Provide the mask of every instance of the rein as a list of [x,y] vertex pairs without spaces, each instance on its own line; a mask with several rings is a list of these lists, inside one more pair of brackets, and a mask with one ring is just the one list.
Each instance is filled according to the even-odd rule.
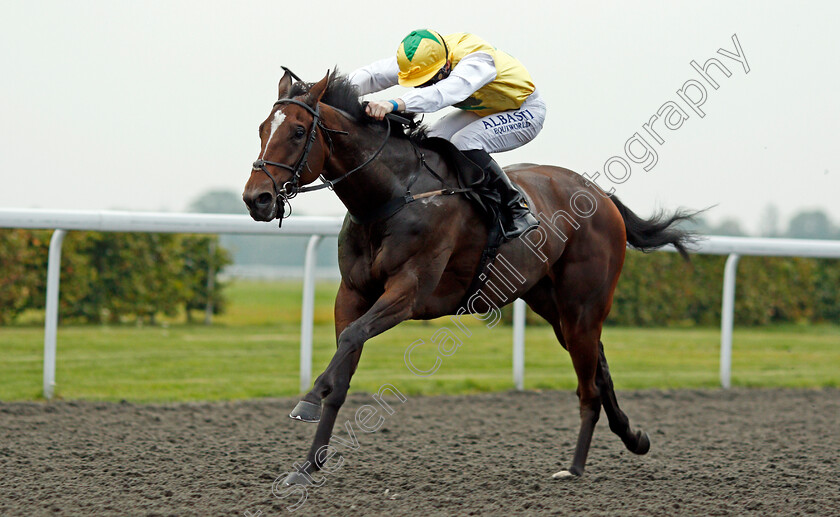
[[[308,167],[307,160],[317,135],[318,127],[323,131],[329,146],[330,152],[328,158],[332,155],[333,147],[330,133],[348,135],[346,131],[337,130],[324,126],[320,119],[320,107],[312,108],[308,105],[295,99],[280,99],[274,103],[274,107],[280,104],[292,104],[302,107],[313,116],[313,120],[305,147],[295,166],[259,159],[252,164],[252,170],[261,170],[272,182],[276,202],[283,205],[283,213],[280,218],[280,223],[291,214],[291,206],[290,201],[300,193],[315,191],[327,188],[333,191],[334,185],[342,181],[354,173],[368,165],[380,154],[389,140],[391,132],[391,119],[394,118],[402,121],[409,122],[401,117],[393,116],[386,119],[387,125],[385,138],[372,156],[363,163],[334,180],[330,180],[319,174],[322,184],[314,186],[299,186],[301,176],[304,166]],[[278,167],[288,170],[292,173],[292,179],[284,183],[282,188],[278,188],[276,181],[268,171],[266,165]],[[288,214],[285,206],[289,206]]]
[[[328,188],[333,191],[335,185],[368,165],[379,156],[391,137],[391,121],[410,126],[414,122],[389,112],[385,117],[387,125],[385,138],[376,150],[366,161],[334,180],[330,180],[324,177],[323,173],[318,174],[323,184],[312,186],[299,186],[303,168],[308,166],[307,160],[317,136],[317,130],[321,128],[329,147],[329,154],[326,161],[331,157],[333,150],[331,134],[348,135],[348,132],[325,127],[321,121],[320,106],[316,105],[314,109],[305,103],[295,99],[279,99],[273,104],[293,104],[303,108],[313,116],[313,120],[305,147],[294,166],[286,164],[259,159],[252,164],[252,169],[262,171],[272,183],[276,205],[283,207],[279,219],[279,226],[283,226],[281,222],[292,214],[291,200],[299,194]],[[408,189],[403,196],[392,199],[367,216],[359,218],[350,213],[351,220],[361,224],[387,218],[394,214],[413,201],[439,195],[450,195],[472,191],[468,188],[445,188],[416,195],[412,195]],[[292,178],[279,188],[274,178],[268,171],[266,166],[280,167],[292,172]],[[426,163],[423,153],[418,151],[417,146],[412,142],[415,153],[422,166],[427,170],[445,186],[445,180]],[[285,67],[282,67],[296,79],[300,80],[297,76]],[[409,189],[416,179],[416,172],[408,185]]]

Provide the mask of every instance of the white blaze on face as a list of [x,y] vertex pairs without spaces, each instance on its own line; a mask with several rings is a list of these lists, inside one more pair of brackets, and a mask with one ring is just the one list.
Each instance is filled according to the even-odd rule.
[[278,110],[274,115],[272,121],[271,120],[270,134],[262,153],[259,159],[263,159],[266,152],[270,144],[272,138],[276,131],[284,121],[286,117],[282,111]]

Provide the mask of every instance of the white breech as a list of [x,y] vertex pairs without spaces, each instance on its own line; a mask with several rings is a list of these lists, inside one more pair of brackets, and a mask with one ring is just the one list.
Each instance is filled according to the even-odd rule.
[[459,109],[437,121],[429,128],[428,136],[444,138],[450,141],[460,150],[482,149],[490,153],[504,152],[520,147],[535,138],[542,129],[546,113],[546,105],[539,95],[538,91],[534,91],[525,101],[519,109],[506,111],[483,117],[473,112]]

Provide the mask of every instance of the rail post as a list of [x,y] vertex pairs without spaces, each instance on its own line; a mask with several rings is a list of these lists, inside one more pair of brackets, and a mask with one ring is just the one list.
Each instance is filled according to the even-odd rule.
[[53,232],[50,241],[48,259],[46,303],[44,347],[43,394],[47,400],[53,399],[55,384],[57,326],[58,322],[60,273],[62,244],[67,231],[58,229]]
[[725,265],[722,302],[721,327],[720,366],[720,378],[721,386],[726,389],[731,387],[732,344],[734,321],[734,309],[737,267],[740,257],[737,253],[733,253],[728,255]]
[[311,386],[312,378],[312,361],[313,339],[314,313],[315,269],[317,258],[317,249],[322,239],[322,235],[314,235],[310,237],[306,248],[304,268],[303,294],[301,320],[300,365],[300,389],[303,393]]
[[526,318],[526,303],[521,299],[517,299],[513,305],[513,378],[516,389],[520,391],[524,390],[525,339],[524,341]]

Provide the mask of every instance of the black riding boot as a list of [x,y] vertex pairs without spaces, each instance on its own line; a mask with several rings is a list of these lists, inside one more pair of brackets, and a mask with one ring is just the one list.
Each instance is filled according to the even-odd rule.
[[497,189],[501,196],[502,205],[508,209],[503,230],[505,239],[510,240],[517,237],[529,229],[538,225],[539,221],[532,214],[523,195],[513,184],[498,163],[485,150],[468,150],[462,152],[465,156],[485,170],[490,176],[490,184],[493,188]]

